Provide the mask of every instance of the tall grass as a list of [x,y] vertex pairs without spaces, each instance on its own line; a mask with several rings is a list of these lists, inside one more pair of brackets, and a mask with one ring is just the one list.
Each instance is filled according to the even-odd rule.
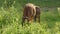
[[[32,22],[29,26],[27,24],[23,27],[21,26],[22,16],[23,15],[23,7],[25,3],[27,3],[27,0],[23,0],[23,2],[21,2],[21,0],[20,0],[17,2],[17,0],[14,1],[12,2],[15,2],[15,4],[13,3],[11,4],[11,7],[7,7],[6,4],[4,4],[5,1],[2,3],[2,6],[0,7],[0,34],[60,34],[60,17],[58,13],[57,9],[55,11],[48,11],[48,12],[45,12],[43,11],[41,12],[41,17],[40,17],[41,18],[40,21],[42,21],[39,23],[37,22],[35,23],[35,22]],[[35,4],[34,4],[41,5],[37,3],[39,1],[35,1],[35,0],[32,1],[32,0],[29,1]],[[19,3],[19,1],[22,3]],[[35,1],[35,2],[33,2],[33,1]],[[6,0],[7,1],[7,0]],[[40,1],[40,0],[39,0]],[[43,3],[42,3],[43,4]],[[9,5],[10,5],[10,4]],[[5,5],[5,6],[4,6]],[[43,6],[44,6],[44,5]]]
[[[3,6],[0,11],[0,33],[2,34],[60,34],[60,22],[59,18],[60,20],[57,10],[54,14],[54,12],[47,11],[49,12],[41,12],[41,22],[40,23],[36,22],[37,23],[33,22],[28,26],[27,24],[23,27],[21,26],[21,22],[22,18],[21,20],[22,16],[22,10],[21,12],[17,9],[13,7],[11,7],[7,10],[4,10]],[[3,33],[1,33],[1,32],[2,32]]]

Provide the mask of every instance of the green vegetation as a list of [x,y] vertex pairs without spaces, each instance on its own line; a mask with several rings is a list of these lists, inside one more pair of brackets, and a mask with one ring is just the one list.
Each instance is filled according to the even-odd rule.
[[45,7],[45,6],[49,7],[53,7],[60,6],[59,2],[60,3],[59,1],[60,1],[60,0],[29,0],[30,1],[26,0],[0,0],[0,34],[60,34],[60,14],[59,16],[58,12],[56,8],[55,11],[44,11],[46,12],[42,11],[41,12],[41,20],[40,25],[38,22],[34,23],[36,22],[32,22],[28,27],[27,23],[23,28],[21,25],[22,16],[23,14],[22,15],[24,5],[29,2],[33,3],[41,7]]

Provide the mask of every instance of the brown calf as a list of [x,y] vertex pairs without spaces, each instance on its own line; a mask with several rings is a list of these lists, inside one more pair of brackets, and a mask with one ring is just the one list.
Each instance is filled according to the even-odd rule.
[[26,18],[27,20],[29,25],[29,21],[31,21],[34,17],[35,15],[36,17],[36,10],[34,4],[29,3],[25,5],[23,14],[22,21],[22,27],[24,25],[25,21]]

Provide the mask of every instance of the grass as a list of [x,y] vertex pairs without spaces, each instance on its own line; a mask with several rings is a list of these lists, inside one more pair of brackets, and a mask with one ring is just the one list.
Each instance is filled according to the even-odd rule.
[[[60,19],[59,21],[60,17],[59,19],[60,16],[58,15],[58,11],[54,12],[50,11],[46,12],[41,12],[41,22],[40,23],[36,22],[37,23],[32,22],[28,27],[27,23],[23,28],[21,25],[22,12],[18,13],[20,12],[13,7],[12,7],[7,10],[5,10],[1,8],[0,11],[0,34],[56,34],[60,34]],[[1,32],[2,32],[3,33],[1,33]]]
[[[40,18],[42,18],[40,19],[40,23],[39,23],[36,21],[36,23],[34,22],[31,23],[29,26],[26,23],[24,27],[22,27],[21,22],[22,21],[22,15],[23,15],[23,6],[24,6],[24,4],[28,3],[27,0],[23,0],[21,1],[21,0],[15,0],[16,1],[15,4],[12,5],[12,7],[8,7],[6,5],[8,5],[6,3],[5,4],[3,0],[2,1],[0,0],[2,2],[0,3],[0,34],[60,34],[60,17],[58,12],[56,8],[54,11],[52,11],[50,10],[50,11],[46,11],[44,12],[44,11],[41,11],[41,17]],[[59,5],[59,2],[56,2],[57,0],[53,2],[52,0],[51,1],[48,1],[46,2],[46,1],[41,1],[39,0],[37,1],[37,0],[36,1],[34,0],[32,1],[32,0],[29,0],[29,2],[33,3],[41,7],[43,7],[46,6],[46,3],[47,3],[47,5],[49,7],[57,6],[57,4]],[[57,3],[55,4],[55,2]],[[37,3],[37,2],[39,2]],[[13,2],[13,1],[12,1]],[[34,1],[34,2],[33,1]],[[8,3],[9,4],[9,3]],[[39,4],[38,4],[39,3]]]

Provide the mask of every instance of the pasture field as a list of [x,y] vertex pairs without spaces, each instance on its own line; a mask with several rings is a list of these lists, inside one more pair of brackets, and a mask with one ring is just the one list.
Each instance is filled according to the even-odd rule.
[[[0,34],[60,34],[60,15],[57,9],[56,9],[54,11],[52,11],[51,10],[50,11],[48,10],[48,11],[41,11],[41,17],[40,17],[41,19],[40,19],[40,23],[39,23],[36,21],[36,22],[31,22],[31,24],[29,26],[26,23],[24,27],[21,26],[22,16],[23,15],[23,6],[24,6],[24,3],[27,3],[25,0],[24,1],[20,3],[20,5],[19,5],[19,2],[16,0],[17,1],[16,4],[14,5],[14,3],[12,4],[12,6],[10,7],[11,4],[10,5],[6,6],[6,3],[4,4],[4,3],[2,3],[3,2],[3,0],[2,1],[0,0],[1,2],[0,2]],[[34,4],[36,4],[40,6],[41,5],[41,7],[44,7],[44,2],[42,4],[41,1],[39,0],[40,1],[40,4],[37,3],[38,1],[35,1],[34,0],[32,1],[32,0],[30,1],[32,3],[33,2]],[[52,6],[52,5],[54,6],[55,5],[54,3],[53,4],[48,5],[49,7],[50,5]],[[58,4],[58,2],[56,4]],[[21,0],[20,1],[21,1]],[[6,1],[5,1],[6,2]],[[14,1],[15,2],[15,1]],[[34,2],[33,1],[34,1]],[[2,3],[2,4],[1,3]],[[2,5],[2,6],[1,6]]]
[[45,12],[41,12],[41,22],[39,24],[36,20],[36,22],[32,22],[28,27],[27,23],[23,28],[21,25],[22,12],[17,12],[17,10],[13,7],[12,7],[7,10],[4,10],[1,6],[0,13],[0,34],[60,34],[60,17],[58,13],[58,11],[56,11],[56,10],[52,12],[52,11]]

